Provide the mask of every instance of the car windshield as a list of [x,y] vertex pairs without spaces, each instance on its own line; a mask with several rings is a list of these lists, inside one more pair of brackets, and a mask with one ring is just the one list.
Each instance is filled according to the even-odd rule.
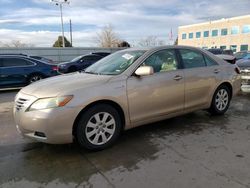
[[74,62],[79,60],[84,56],[79,56],[75,58],[70,61],[70,62]]
[[84,71],[87,73],[97,74],[108,75],[118,75],[125,71],[130,65],[134,63],[137,59],[143,55],[146,51],[140,50],[136,51],[123,51],[117,52],[102,59],[96,63],[89,67]]
[[250,57],[250,53],[246,52],[239,52],[235,54],[236,59],[248,59]]

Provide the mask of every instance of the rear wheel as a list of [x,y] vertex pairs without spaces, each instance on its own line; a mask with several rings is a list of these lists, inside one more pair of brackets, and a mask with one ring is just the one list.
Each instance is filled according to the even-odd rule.
[[228,110],[230,103],[231,98],[231,94],[230,90],[227,86],[223,85],[218,88],[217,89],[214,94],[213,98],[212,103],[209,110],[211,114],[216,115],[222,115]]
[[119,114],[115,108],[109,105],[103,104],[99,104],[89,109],[81,115],[80,119],[78,122],[76,130],[76,139],[80,146],[91,150],[101,150],[106,148],[110,146],[116,141],[120,134],[122,126],[121,120]]
[[43,79],[43,76],[39,74],[35,74],[30,76],[28,81],[29,83],[30,84],[40,80]]

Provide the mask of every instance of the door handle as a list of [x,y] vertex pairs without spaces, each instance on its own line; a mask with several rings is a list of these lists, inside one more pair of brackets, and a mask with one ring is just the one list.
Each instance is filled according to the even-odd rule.
[[174,80],[178,81],[182,79],[184,77],[177,75],[174,77]]
[[219,69],[215,69],[214,72],[216,74],[220,72],[220,70]]

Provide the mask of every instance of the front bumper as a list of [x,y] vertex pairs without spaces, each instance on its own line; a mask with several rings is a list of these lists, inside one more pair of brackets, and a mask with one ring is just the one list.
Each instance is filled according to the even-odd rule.
[[[19,133],[25,137],[31,138],[38,141],[53,144],[64,144],[73,142],[73,137],[72,133],[73,127],[74,122],[79,112],[76,108],[67,107],[63,107],[34,111],[26,112],[27,107],[29,105],[19,108],[15,104],[14,111],[14,117],[17,129]],[[35,99],[33,97],[29,102],[32,103],[31,101]]]

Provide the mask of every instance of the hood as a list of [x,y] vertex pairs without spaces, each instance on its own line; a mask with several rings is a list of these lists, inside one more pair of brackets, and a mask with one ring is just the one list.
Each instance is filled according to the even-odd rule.
[[69,61],[71,62],[63,62],[59,64],[57,65],[59,66],[64,65],[68,66],[66,65],[70,65],[75,63],[77,62],[73,62]]
[[57,76],[42,80],[25,87],[20,91],[23,92],[23,93],[37,97],[37,98],[50,97],[62,95],[72,94],[76,90],[87,88],[94,86],[103,84],[110,80],[113,76],[101,75],[88,74],[84,73],[78,73],[80,72],[76,73],[75,73]]
[[249,67],[250,69],[250,60],[247,60],[241,59],[239,60],[238,60],[236,64],[241,68],[244,68]]

